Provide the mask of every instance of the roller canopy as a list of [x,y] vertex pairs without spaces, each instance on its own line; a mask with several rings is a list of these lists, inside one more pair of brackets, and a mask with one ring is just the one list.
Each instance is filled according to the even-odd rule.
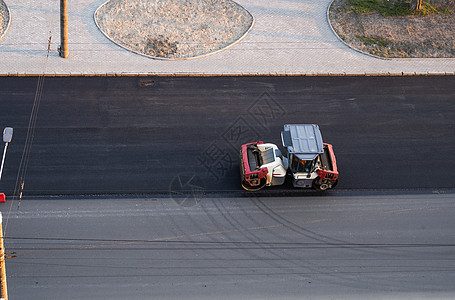
[[318,125],[314,124],[285,124],[284,127],[284,131],[281,132],[281,136],[283,145],[287,150],[289,154],[294,154],[298,159],[303,160],[312,160],[316,158],[318,154],[324,153],[322,136]]

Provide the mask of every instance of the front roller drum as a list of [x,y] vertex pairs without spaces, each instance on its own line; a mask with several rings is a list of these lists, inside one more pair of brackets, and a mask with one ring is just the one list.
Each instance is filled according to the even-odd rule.
[[266,178],[259,179],[255,179],[251,180],[251,183],[246,180],[245,179],[243,171],[243,162],[242,153],[241,151],[239,156],[240,168],[240,172],[241,182],[242,188],[248,191],[258,191],[265,187],[266,185]]
[[322,181],[318,178],[316,178],[313,182],[313,188],[320,191],[326,191],[326,190],[334,188],[337,185],[338,181],[339,180],[337,180],[330,182],[326,180],[322,180]]

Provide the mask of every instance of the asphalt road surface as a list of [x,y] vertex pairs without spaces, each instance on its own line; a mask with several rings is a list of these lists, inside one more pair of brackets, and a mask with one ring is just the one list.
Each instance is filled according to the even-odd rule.
[[200,197],[192,206],[182,206],[179,199],[145,197],[125,198],[29,198],[22,201],[20,210],[16,210],[17,200],[11,212],[2,205],[6,230],[6,251],[17,256],[6,260],[10,299],[455,299],[455,191],[450,193],[398,193],[372,194],[343,192],[336,196],[227,198]]
[[[11,196],[21,182],[17,176],[28,128],[34,128],[33,141],[25,175],[24,195],[50,194],[165,193],[177,190],[202,190],[206,192],[240,192],[238,168],[238,151],[242,143],[260,140],[280,144],[280,131],[285,123],[319,123],[325,141],[334,145],[340,172],[339,189],[388,189],[453,188],[455,137],[455,76],[437,76],[433,77],[236,77],[188,78],[184,77],[68,78],[45,78],[40,98],[36,96],[38,77],[0,78],[0,118],[2,126],[14,127],[15,133],[8,150],[5,170],[0,189]],[[28,126],[35,99],[40,99],[35,126]]]
[[[163,78],[156,77],[104,78],[45,78],[41,97],[35,98],[38,78],[0,78],[0,124],[15,129],[0,187],[9,197],[7,203],[0,204],[6,241],[9,299],[413,299],[453,299],[455,294],[455,189],[452,175],[454,168],[455,77],[263,77]],[[325,141],[334,145],[341,175],[337,189],[328,193],[308,192],[285,187],[266,189],[257,195],[240,191],[237,157],[241,143],[260,140],[279,143],[281,129],[284,123],[319,123]],[[26,163],[24,197],[18,209],[18,200],[10,197],[18,182],[17,177],[28,129],[34,129],[30,156]],[[34,99],[41,99],[35,125],[29,126]],[[114,196],[86,196],[90,194],[118,194]],[[59,194],[74,194],[78,196],[54,196]]]

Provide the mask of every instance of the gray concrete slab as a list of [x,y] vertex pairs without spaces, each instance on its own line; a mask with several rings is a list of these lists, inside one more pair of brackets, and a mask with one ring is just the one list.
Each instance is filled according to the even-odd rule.
[[[222,52],[202,58],[180,61],[160,61],[132,53],[114,44],[102,34],[94,22],[93,13],[105,0],[82,0],[69,2],[69,38],[70,58],[64,59],[59,57],[57,51],[59,40],[59,2],[40,0],[7,0],[12,19],[10,28],[0,43],[0,53],[2,60],[0,67],[0,75],[31,74],[222,74],[375,74],[429,74],[455,73],[455,59],[379,59],[358,52],[350,48],[340,41],[332,30],[327,18],[327,10],[331,0],[311,1],[272,0],[267,2],[256,0],[242,0],[236,1],[254,15],[256,22],[254,28],[241,42]],[[47,44],[52,34],[51,51],[47,60]]]

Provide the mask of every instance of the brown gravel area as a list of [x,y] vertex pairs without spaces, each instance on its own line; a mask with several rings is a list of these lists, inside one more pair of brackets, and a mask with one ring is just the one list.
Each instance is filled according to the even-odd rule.
[[5,34],[7,29],[9,20],[9,16],[7,8],[5,3],[1,0],[0,1],[0,39]]
[[[365,14],[357,14],[351,9],[349,0],[335,0],[330,8],[330,21],[334,29],[339,37],[352,47],[377,56],[395,58],[455,58],[455,14],[447,13],[443,13],[426,15],[390,16],[384,16],[377,12]],[[445,0],[446,7],[452,7],[454,0]]]
[[110,0],[98,9],[95,14],[95,19],[101,31],[113,41],[132,51],[157,58],[168,59],[186,59],[200,56],[216,52],[233,44],[243,37],[253,26],[253,18],[251,14],[238,4],[230,0],[117,0]]

